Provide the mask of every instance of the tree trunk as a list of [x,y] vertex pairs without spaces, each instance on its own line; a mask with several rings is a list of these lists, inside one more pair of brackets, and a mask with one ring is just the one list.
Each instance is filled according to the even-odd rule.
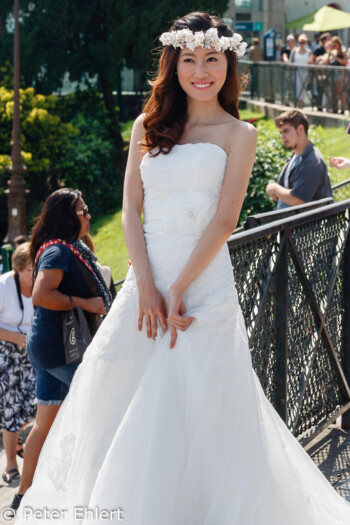
[[116,155],[122,151],[123,145],[123,140],[120,129],[117,111],[116,110],[114,96],[110,85],[104,73],[105,72],[99,72],[99,77],[104,103],[107,110],[108,116],[111,122],[110,126],[111,132],[112,137],[115,145],[116,151]]

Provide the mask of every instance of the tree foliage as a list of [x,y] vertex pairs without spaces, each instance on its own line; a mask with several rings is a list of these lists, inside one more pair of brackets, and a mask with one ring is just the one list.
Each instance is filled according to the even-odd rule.
[[[98,93],[91,91],[79,92],[64,97],[36,94],[32,87],[20,91],[22,158],[26,168],[24,175],[26,186],[30,191],[27,213],[29,220],[39,214],[43,202],[50,193],[59,187],[65,185],[74,187],[83,191],[84,197],[95,215],[101,214],[116,208],[117,203],[118,179],[114,163],[113,144],[108,131],[108,120],[105,108]],[[13,112],[13,91],[0,87],[0,223],[3,230],[7,215],[7,205],[4,193],[9,175],[6,168],[11,162],[11,135]]]
[[[61,87],[63,76],[68,72],[71,80],[76,81],[96,79],[103,96],[110,120],[112,135],[118,148],[123,145],[118,125],[113,94],[120,84],[121,69],[125,66],[143,71],[150,65],[151,52],[157,36],[169,27],[170,21],[192,10],[207,9],[222,14],[227,6],[229,0],[179,0],[175,3],[164,0],[61,0],[21,0],[21,70],[25,85],[34,86],[39,93],[49,94]],[[4,65],[12,48],[12,33],[9,31],[13,2],[8,0],[0,0],[0,11],[3,15],[0,19],[0,65]]]

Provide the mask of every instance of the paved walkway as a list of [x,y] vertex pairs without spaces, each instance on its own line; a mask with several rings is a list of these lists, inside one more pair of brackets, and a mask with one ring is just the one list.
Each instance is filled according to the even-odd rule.
[[[306,447],[307,451],[323,473],[339,493],[350,502],[350,432],[345,432],[338,426],[333,425],[317,437],[317,439]],[[1,477],[0,484],[0,525],[6,525],[7,521],[1,515],[1,510],[10,504],[18,488],[19,482],[15,482],[13,485],[9,486],[3,482]],[[0,438],[0,472],[4,471],[5,463],[5,455]],[[25,438],[30,429],[29,425],[21,435]],[[18,458],[19,469],[21,470],[23,461],[21,458]]]

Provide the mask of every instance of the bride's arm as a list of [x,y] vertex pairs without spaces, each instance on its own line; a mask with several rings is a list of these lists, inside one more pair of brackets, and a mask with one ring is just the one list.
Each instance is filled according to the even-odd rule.
[[147,253],[141,219],[143,203],[143,187],[140,175],[140,166],[142,155],[138,143],[143,140],[143,117],[139,115],[134,124],[131,136],[128,159],[125,176],[123,198],[122,223],[126,244],[136,278],[139,292],[139,310],[138,329],[142,330],[142,322],[144,316],[147,330],[147,336],[155,339],[157,332],[157,317],[164,331],[167,330],[165,301],[155,286]]
[[254,127],[246,123],[238,122],[232,134],[230,140],[227,164],[223,183],[216,213],[214,217],[204,231],[189,259],[178,277],[170,289],[168,320],[171,324],[172,332],[171,348],[175,345],[176,337],[176,329],[184,330],[189,327],[190,321],[180,315],[183,293],[194,280],[208,265],[214,258],[232,233],[237,224],[255,157],[257,133]]

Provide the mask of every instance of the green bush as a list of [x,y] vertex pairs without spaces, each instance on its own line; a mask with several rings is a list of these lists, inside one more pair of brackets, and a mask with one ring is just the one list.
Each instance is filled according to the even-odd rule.
[[[27,201],[27,215],[29,222],[40,210],[42,203],[50,192],[55,190],[61,183],[60,174],[57,168],[57,162],[64,156],[72,138],[80,132],[69,123],[64,123],[54,112],[57,97],[51,96],[46,97],[36,93],[32,87],[20,91],[21,131],[22,153],[23,163],[26,167],[24,175],[26,186],[30,191]],[[0,204],[1,210],[0,220],[3,225],[7,217],[7,205],[4,191],[7,187],[8,172],[5,168],[10,164],[12,123],[13,117],[13,91],[0,87]]]
[[94,216],[98,216],[116,209],[121,201],[122,174],[117,170],[117,161],[110,133],[110,127],[105,108],[99,93],[93,90],[87,90],[73,93],[59,98],[57,104],[57,109],[62,119],[69,122],[80,132],[72,138],[64,156],[60,160],[57,165],[60,170],[62,178],[67,186],[72,186],[80,189]]
[[[20,91],[22,153],[23,161],[27,168],[24,174],[26,185],[30,192],[27,198],[27,215],[29,229],[33,219],[40,212],[43,202],[51,192],[62,186],[70,186],[80,189],[95,216],[117,208],[120,199],[118,188],[122,177],[118,174],[114,151],[105,110],[98,94],[93,91],[79,92],[71,95],[61,96],[36,94],[33,87]],[[9,176],[6,166],[10,165],[12,123],[13,115],[13,91],[0,87],[0,219],[2,235],[7,219],[7,202],[4,194]]]

